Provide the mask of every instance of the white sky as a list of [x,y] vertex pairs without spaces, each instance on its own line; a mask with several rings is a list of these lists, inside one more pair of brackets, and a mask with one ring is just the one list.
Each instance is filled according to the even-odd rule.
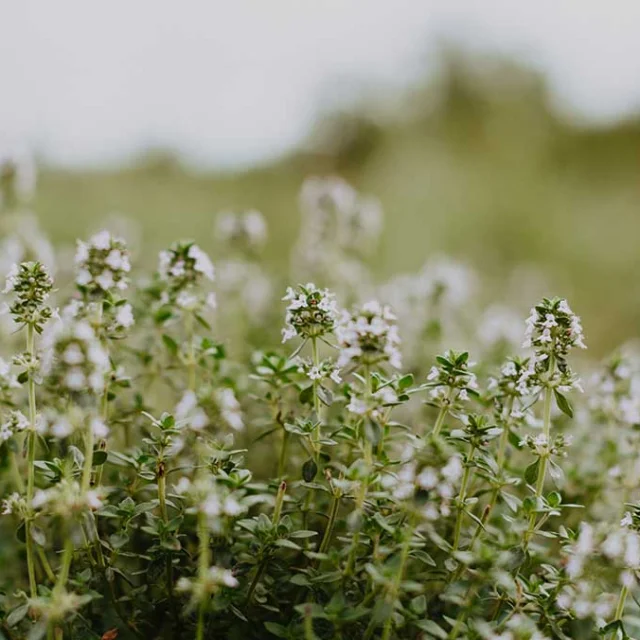
[[533,3],[504,0],[115,0],[104,2],[89,0],[0,0],[0,135],[36,148],[45,158],[66,164],[119,162],[138,149],[159,145],[172,146],[193,160],[219,166],[243,165],[279,154],[301,139],[321,110],[360,85],[402,85],[418,77],[443,38],[456,41],[473,50],[498,51],[546,71],[560,109],[600,120],[624,116],[640,107],[640,3],[633,0],[539,0]]

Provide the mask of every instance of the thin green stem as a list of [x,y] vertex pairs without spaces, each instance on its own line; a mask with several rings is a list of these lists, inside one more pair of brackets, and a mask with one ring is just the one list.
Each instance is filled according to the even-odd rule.
[[65,539],[65,543],[62,560],[53,592],[55,595],[59,595],[64,589],[68,580],[69,572],[71,564],[74,548],[72,539],[68,531]]
[[40,562],[47,577],[50,582],[55,583],[56,579],[55,575],[52,569],[45,552],[43,548],[36,544],[36,550],[39,556]]
[[[551,354],[549,365],[549,379],[545,388],[543,418],[543,433],[547,443],[550,443],[551,415],[553,388],[551,382],[555,366],[555,360]],[[548,455],[542,455],[539,460],[537,477],[535,491],[536,505],[543,494],[547,465]],[[536,511],[533,511],[530,517],[528,527],[524,537],[525,547],[526,547],[535,529],[537,517]]]
[[[628,586],[623,586],[620,592],[616,608],[613,621],[622,621],[625,606],[628,595]],[[617,630],[614,630],[610,636],[610,640],[614,640],[617,636]]]
[[[101,417],[106,426],[108,424],[109,414],[108,396],[109,394],[109,384],[106,382],[101,401]],[[95,482],[95,486],[100,486],[104,467],[104,464],[99,466],[96,472]],[[105,437],[98,442],[98,450],[105,451],[107,447],[107,441]]]
[[[314,436],[314,448],[317,458],[319,455],[321,447],[320,443],[321,435],[321,406],[318,388],[319,383],[318,380],[313,380],[313,406],[317,421],[317,425]],[[311,338],[313,367],[318,367],[320,363],[317,339],[315,336]]]
[[284,477],[286,465],[286,460],[288,444],[290,435],[288,431],[283,427],[283,432],[280,453],[278,465],[278,478],[281,479]]
[[499,446],[497,460],[498,466],[501,472],[504,466],[511,420],[511,415],[514,403],[514,396],[510,396],[507,402],[505,409],[506,414],[503,421],[503,430],[499,442]]
[[[35,570],[34,543],[31,531],[33,516],[32,504],[35,490],[35,466],[36,444],[36,403],[34,371],[30,369],[28,381],[29,421],[29,426],[27,450],[27,470],[28,474],[27,485],[27,516],[25,522],[26,545],[28,574],[29,578],[30,594],[33,599],[37,596],[37,584]],[[28,324],[27,329],[27,351],[29,355],[30,366],[35,358],[35,332],[33,324]]]
[[454,389],[450,388],[448,393],[441,408],[440,409],[433,429],[432,434],[435,437],[439,436],[441,430],[444,424],[445,419],[448,414]]
[[[409,555],[411,542],[413,534],[413,527],[409,526],[408,530],[405,535],[406,536],[401,550],[400,563],[393,581],[387,593],[387,598],[393,609],[400,590],[400,586],[404,577],[405,566]],[[392,612],[390,612],[384,627],[381,640],[389,640],[393,625],[393,617]]]
[[[159,460],[157,466],[156,474],[157,478],[158,495],[161,518],[165,524],[168,522],[168,514],[166,502],[166,467],[164,461]],[[171,555],[167,551],[166,560],[166,568],[165,566],[167,585],[167,592],[172,610],[175,614],[176,609],[173,586],[174,579],[173,572],[173,564]]]
[[[207,523],[206,514],[201,511],[198,514],[198,534],[199,548],[198,567],[199,579],[204,581],[209,570],[210,563],[209,554],[209,531]],[[206,611],[208,606],[209,598],[208,594],[203,594],[202,598],[199,604],[198,619],[196,634],[196,640],[204,640],[205,623]]]
[[194,319],[192,314],[188,313],[186,317],[186,329],[188,344],[188,360],[187,364],[188,368],[188,380],[189,390],[195,392],[196,388],[196,366],[194,326]]
[[91,477],[93,461],[94,443],[94,434],[92,425],[90,420],[87,421],[85,436],[85,444],[84,459],[81,485],[81,489],[84,495],[89,491],[91,484]]
[[319,550],[320,553],[326,553],[329,547],[339,507],[340,496],[337,493],[333,495],[328,522]]
[[458,510],[455,528],[453,547],[453,552],[457,551],[459,547],[460,538],[464,513],[464,506],[466,501],[468,484],[471,476],[471,471],[473,464],[473,460],[475,452],[475,446],[471,445],[465,466],[461,483],[461,487],[458,499]]

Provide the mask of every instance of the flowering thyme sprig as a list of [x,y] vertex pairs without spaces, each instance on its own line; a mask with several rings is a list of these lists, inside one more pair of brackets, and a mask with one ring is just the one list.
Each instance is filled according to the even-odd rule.
[[285,318],[285,327],[282,331],[283,343],[299,335],[304,341],[319,339],[334,331],[338,318],[338,310],[335,295],[326,289],[319,289],[312,282],[305,285],[300,285],[296,288],[289,287],[283,300],[288,302]]
[[[522,375],[529,385],[533,378],[544,392],[542,447],[537,453],[539,457],[535,467],[537,474],[535,486],[535,499],[538,503],[542,496],[549,457],[552,453],[548,446],[551,441],[551,420],[552,400],[554,396],[559,408],[571,418],[574,411],[563,393],[575,388],[581,389],[580,383],[570,367],[566,358],[573,348],[586,348],[580,318],[574,314],[565,300],[560,298],[544,299],[532,309],[526,325],[524,346],[532,348],[534,352],[527,369]],[[529,518],[529,525],[524,537],[525,548],[534,531],[538,513],[533,509]]]
[[344,367],[351,364],[362,365],[368,368],[388,362],[392,367],[397,369],[401,367],[401,355],[399,350],[400,340],[397,327],[395,323],[396,317],[388,305],[382,305],[376,300],[365,303],[360,309],[350,313],[344,310],[336,327],[335,333],[340,350],[338,361],[338,367]]
[[478,386],[475,374],[470,371],[469,355],[467,352],[459,353],[449,351],[442,355],[436,357],[437,365],[432,366],[425,387],[430,389],[429,398],[426,404],[438,408],[439,412],[432,433],[434,437],[439,435],[447,415],[469,399],[470,395],[477,395]]
[[27,328],[26,351],[13,360],[25,367],[18,380],[22,382],[27,381],[29,410],[27,432],[27,493],[26,497],[27,511],[25,518],[25,534],[30,592],[32,598],[37,597],[37,586],[35,568],[34,546],[35,542],[32,535],[33,505],[35,486],[35,470],[37,415],[36,398],[36,378],[39,366],[36,350],[35,335],[41,333],[44,325],[53,315],[51,308],[46,304],[53,288],[53,281],[46,267],[38,262],[27,262],[12,267],[8,275],[4,293],[14,294],[15,298],[10,307],[10,312],[17,323]]
[[121,238],[113,236],[105,229],[95,234],[86,242],[78,240],[75,259],[76,271],[76,284],[81,292],[91,299],[101,298],[113,291],[117,290],[121,291],[127,289],[129,282],[129,274],[131,267],[129,255],[125,241]]
[[39,262],[24,262],[19,265],[13,264],[7,276],[6,283],[3,293],[15,295],[14,300],[9,307],[9,311],[18,325],[31,326],[37,333],[41,333],[43,326],[51,317],[53,313],[52,309],[46,304],[53,289],[53,281],[47,268]]

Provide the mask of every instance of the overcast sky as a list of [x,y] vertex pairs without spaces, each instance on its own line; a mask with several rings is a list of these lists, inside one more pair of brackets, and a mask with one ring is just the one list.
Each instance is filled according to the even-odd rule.
[[143,147],[166,145],[179,150],[194,161],[220,166],[249,164],[279,154],[303,138],[320,110],[335,102],[337,87],[364,84],[402,86],[421,76],[442,39],[458,41],[470,49],[502,52],[547,72],[559,108],[568,113],[601,120],[622,117],[640,107],[640,3],[633,0],[539,0],[534,3],[503,0],[117,0],[102,2],[82,0],[0,0],[0,135],[29,144],[50,160],[69,165],[119,162]]

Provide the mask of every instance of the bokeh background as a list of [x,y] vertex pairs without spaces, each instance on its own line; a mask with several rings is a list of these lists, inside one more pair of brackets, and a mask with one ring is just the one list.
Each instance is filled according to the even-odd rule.
[[299,224],[298,193],[305,176],[338,174],[362,191],[379,197],[387,216],[384,236],[374,267],[381,277],[417,268],[431,255],[444,252],[475,266],[489,285],[488,294],[497,300],[509,295],[514,273],[531,268],[543,278],[549,293],[568,296],[584,321],[593,355],[600,355],[638,333],[640,321],[640,69],[640,5],[630,0],[604,3],[539,2],[535,3],[353,0],[306,2],[88,2],[64,0],[52,3],[26,1],[5,4],[0,29],[0,156],[8,149],[29,149],[38,161],[38,184],[32,207],[55,242],[67,243],[98,228],[106,215],[123,214],[140,224],[144,248],[139,260],[151,262],[156,251],[178,237],[195,237],[203,247],[213,249],[214,217],[219,210],[255,207],[265,214],[271,233],[265,257],[275,271],[286,272]]

